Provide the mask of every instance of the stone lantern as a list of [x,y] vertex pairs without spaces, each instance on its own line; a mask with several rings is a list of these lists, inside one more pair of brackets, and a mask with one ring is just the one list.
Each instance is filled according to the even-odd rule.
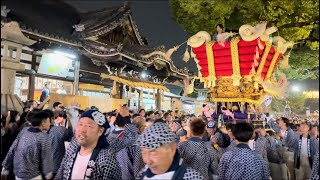
[[[14,90],[16,74],[16,71],[25,71],[25,66],[20,63],[21,55],[23,46],[29,46],[35,43],[36,41],[30,39],[24,36],[17,22],[13,22],[5,23],[1,28],[1,47],[3,50],[3,57],[1,57],[1,113],[5,115],[8,110],[16,110],[21,113],[23,109],[23,105],[20,99],[17,95],[14,95]],[[15,57],[14,55],[15,52]]]

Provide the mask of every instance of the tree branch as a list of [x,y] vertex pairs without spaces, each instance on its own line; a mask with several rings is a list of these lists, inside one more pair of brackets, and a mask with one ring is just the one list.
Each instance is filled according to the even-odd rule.
[[287,28],[296,27],[300,27],[301,29],[301,27],[310,25],[314,24],[318,24],[319,22],[319,20],[312,22],[300,22],[285,24],[284,25],[277,27],[280,28]]

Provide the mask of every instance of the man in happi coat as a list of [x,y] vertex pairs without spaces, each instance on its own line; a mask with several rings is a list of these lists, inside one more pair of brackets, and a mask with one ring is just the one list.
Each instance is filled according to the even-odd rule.
[[48,134],[44,132],[48,130],[50,126],[50,116],[45,112],[41,111],[36,113],[30,118],[32,126],[30,127],[25,127],[20,133],[12,144],[6,157],[2,164],[3,168],[1,174],[6,176],[10,173],[8,172],[13,170],[17,180],[24,179],[41,179],[42,177],[46,179],[51,179],[53,174],[53,163],[51,150],[50,139]]
[[[131,124],[130,120],[129,111],[127,107],[121,107],[119,114],[116,119],[115,123],[115,128],[110,134],[107,138],[111,149],[113,149],[116,154],[116,158],[121,170],[122,175],[122,179],[130,180],[135,178],[139,171],[143,166],[141,155],[139,155],[138,147],[133,145],[137,138],[138,134],[138,130],[135,126]],[[134,166],[139,166],[137,167]]]
[[204,121],[200,119],[198,119],[191,122],[190,127],[191,133],[191,137],[188,141],[182,142],[178,144],[178,151],[181,156],[186,164],[187,165],[191,167],[200,172],[203,177],[208,180],[213,179],[213,174],[217,175],[218,159],[217,153],[216,151],[213,147],[210,142],[205,142],[201,139],[205,131],[206,125]]
[[253,139],[249,141],[249,147],[255,152],[259,155],[261,155],[263,159],[267,162],[268,162],[267,155],[267,139],[263,136],[259,135],[259,134],[256,130],[253,135]]
[[103,179],[107,180],[112,179],[116,180],[121,179],[121,171],[119,166],[116,160],[115,153],[110,150],[109,145],[106,140],[106,132],[109,127],[109,125],[105,117],[102,113],[97,110],[88,110],[82,114],[77,125],[75,133],[75,139],[71,142],[67,151],[64,157],[55,179],[59,180],[62,179],[66,180],[71,179],[89,179],[98,180]]
[[[56,110],[53,112],[48,109],[43,111],[47,112],[50,116],[51,120],[51,125],[48,131],[47,132],[49,135],[51,143],[53,161],[54,163],[53,177],[55,176],[60,166],[64,156],[66,148],[65,147],[65,143],[66,141],[70,142],[73,136],[72,126],[70,121],[67,117],[66,112],[61,110]],[[66,127],[62,126],[55,126],[53,121],[58,119],[62,119],[67,122],[68,126],[68,130]]]
[[288,178],[291,179],[295,179],[294,166],[294,149],[292,148],[294,143],[292,140],[295,135],[295,133],[289,126],[289,119],[285,117],[280,117],[276,122],[278,123],[275,123],[271,118],[268,123],[268,124],[280,137],[282,144],[284,147],[284,157],[288,170]]
[[177,149],[176,140],[176,136],[170,129],[167,124],[163,123],[156,123],[145,130],[138,138],[136,142],[141,149],[141,153],[144,161],[146,165],[141,171],[136,179],[163,179],[168,180],[172,179],[197,180],[203,180],[204,178],[200,174],[200,173],[192,168],[186,166],[183,162]]
[[218,152],[220,155],[220,157],[226,152],[230,150],[231,150],[237,146],[237,142],[232,133],[232,127],[235,125],[231,123],[227,124],[226,127],[227,135],[228,135],[230,139],[230,143],[226,148],[218,147]]
[[287,180],[288,178],[288,169],[285,163],[284,156],[284,152],[282,144],[279,137],[278,137],[272,129],[266,131],[263,126],[257,126],[255,129],[256,133],[257,131],[260,137],[265,137],[267,141],[267,146],[266,144],[267,150],[267,157],[269,164],[270,174],[272,179],[275,180]]
[[232,128],[232,132],[235,138],[238,142],[238,145],[233,149],[229,151],[224,153],[220,161],[218,172],[219,179],[224,180],[246,179],[247,180],[269,180],[269,170],[267,164],[262,157],[256,154],[248,145],[249,140],[251,139],[254,132],[253,128],[250,124],[244,123],[239,123]]
[[296,180],[305,179],[309,178],[311,174],[312,165],[316,155],[318,153],[319,149],[319,143],[316,138],[310,136],[309,133],[310,127],[308,123],[303,121],[300,125],[300,129],[301,135],[297,134],[294,136],[290,137],[289,141],[293,142],[290,147],[294,149],[294,156],[295,174],[295,178]]
[[312,172],[310,177],[309,180],[319,180],[319,152],[318,152],[315,157],[312,168]]

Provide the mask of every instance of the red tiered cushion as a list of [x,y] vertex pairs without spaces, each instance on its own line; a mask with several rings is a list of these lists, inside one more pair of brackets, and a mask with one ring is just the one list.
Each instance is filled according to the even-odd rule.
[[[263,46],[263,50],[259,48],[258,39],[248,42],[241,40],[238,43],[238,54],[239,58],[240,72],[241,76],[249,75],[253,65],[256,54],[256,50],[258,50],[259,57],[255,61],[260,62],[264,52],[265,48],[265,42],[261,41],[259,43]],[[233,73],[232,61],[231,44],[230,42],[226,42],[224,46],[222,46],[218,43],[215,43],[212,47],[213,54],[214,58],[214,62],[215,70],[216,77],[227,76],[231,76]],[[199,60],[199,64],[201,67],[202,76],[205,77],[209,76],[208,62],[206,50],[206,44],[196,48],[192,48],[195,54],[197,59]],[[265,77],[270,66],[274,54],[276,50],[272,47],[268,55],[261,74],[262,78]],[[279,58],[277,59],[277,63],[278,63],[282,55],[280,54]],[[255,66],[256,71],[258,68],[258,66]]]

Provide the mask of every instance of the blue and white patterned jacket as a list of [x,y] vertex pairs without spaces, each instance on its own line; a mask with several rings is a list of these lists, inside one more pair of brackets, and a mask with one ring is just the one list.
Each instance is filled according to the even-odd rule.
[[205,142],[200,139],[200,138],[193,137],[188,140],[190,141],[183,142],[178,144],[178,151],[185,164],[190,167],[200,172],[201,175],[206,179],[212,179],[213,174],[217,174],[218,160],[217,152],[216,151],[213,147],[210,142]]
[[253,152],[247,144],[243,144],[239,144],[233,149],[223,154],[222,158],[221,158],[218,171],[219,171],[218,176],[219,180],[240,180],[244,179],[249,180],[269,180],[269,170],[268,165],[262,157]]

